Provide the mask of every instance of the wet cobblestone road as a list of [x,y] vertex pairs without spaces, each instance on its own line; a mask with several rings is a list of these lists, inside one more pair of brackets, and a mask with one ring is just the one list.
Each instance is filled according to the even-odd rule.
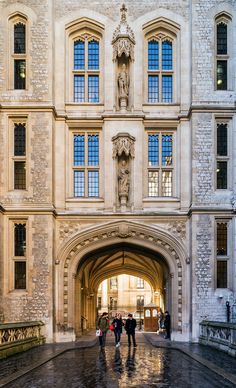
[[113,346],[110,343],[103,352],[97,346],[93,348],[71,350],[55,358],[44,365],[32,371],[28,374],[7,385],[10,388],[39,388],[52,387],[85,388],[102,387],[106,388],[127,387],[157,387],[164,388],[168,387],[183,388],[197,387],[206,388],[226,388],[235,386],[209,370],[187,356],[175,350],[167,349],[158,349],[146,344],[141,345],[136,349],[133,348],[129,349],[126,345],[122,345],[118,350]]

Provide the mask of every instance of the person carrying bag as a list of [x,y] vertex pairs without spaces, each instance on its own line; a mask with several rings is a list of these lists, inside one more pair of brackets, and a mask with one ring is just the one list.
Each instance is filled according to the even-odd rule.
[[100,335],[98,335],[99,339],[99,343],[101,348],[105,348],[106,340],[106,335],[109,328],[108,312],[104,312],[100,318],[98,319],[97,326],[96,337],[99,329],[100,331]]

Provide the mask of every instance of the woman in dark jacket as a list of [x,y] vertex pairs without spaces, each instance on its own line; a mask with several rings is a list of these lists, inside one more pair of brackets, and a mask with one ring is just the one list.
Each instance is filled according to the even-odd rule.
[[118,347],[120,346],[120,340],[122,332],[122,321],[121,314],[117,313],[112,323],[114,327],[115,343],[117,348]]

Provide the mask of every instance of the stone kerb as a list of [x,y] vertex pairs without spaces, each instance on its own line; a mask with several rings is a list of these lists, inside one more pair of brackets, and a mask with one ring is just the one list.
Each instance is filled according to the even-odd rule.
[[173,306],[178,309],[176,315],[178,318],[178,330],[182,332],[182,318],[183,270],[189,261],[183,243],[168,232],[157,228],[152,228],[132,222],[126,222],[122,221],[120,222],[110,223],[101,227],[93,228],[84,231],[80,234],[73,237],[59,252],[55,263],[59,281],[61,284],[61,288],[58,283],[59,290],[64,294],[60,296],[63,300],[62,312],[63,310],[63,325],[67,326],[73,319],[69,315],[73,309],[70,305],[71,301],[69,296],[74,293],[72,284],[75,277],[80,260],[88,253],[103,247],[125,241],[133,245],[145,247],[162,255],[165,259],[169,267],[170,275],[173,280],[177,294],[177,306]]

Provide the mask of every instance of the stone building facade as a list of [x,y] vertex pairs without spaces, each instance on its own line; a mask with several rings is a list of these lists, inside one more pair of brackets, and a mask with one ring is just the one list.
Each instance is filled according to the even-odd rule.
[[236,299],[236,148],[235,79],[236,41],[235,0],[220,1],[216,0],[127,0],[124,6],[116,0],[103,1],[51,0],[0,0],[0,281],[0,317],[2,322],[43,320],[47,341],[69,341],[81,334],[81,320],[85,318],[88,329],[94,327],[98,286],[106,278],[123,274],[141,277],[151,285],[158,306],[161,302],[172,315],[172,339],[198,341],[199,323],[202,319],[226,320],[225,303],[229,300],[231,307]]

